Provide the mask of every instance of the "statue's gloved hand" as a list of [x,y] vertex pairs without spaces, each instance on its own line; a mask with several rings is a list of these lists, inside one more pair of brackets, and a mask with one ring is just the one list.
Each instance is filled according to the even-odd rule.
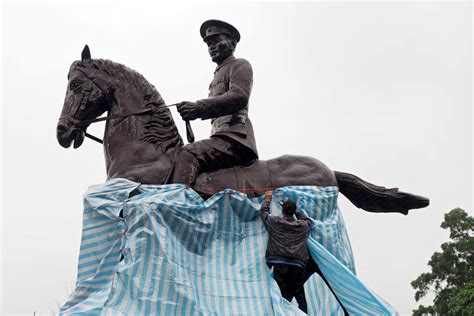
[[201,117],[200,112],[200,107],[198,103],[194,102],[186,101],[182,101],[184,102],[180,102],[177,106],[177,109],[181,116],[184,121],[188,121],[197,119],[197,118]]

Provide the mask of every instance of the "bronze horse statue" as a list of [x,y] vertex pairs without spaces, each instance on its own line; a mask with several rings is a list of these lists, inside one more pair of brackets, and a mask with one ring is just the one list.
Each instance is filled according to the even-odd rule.
[[[89,49],[86,45],[82,53],[82,58],[72,63],[68,76],[68,84],[65,101],[57,127],[57,139],[60,145],[68,149],[72,142],[75,149],[82,145],[85,135],[99,140],[85,132],[91,123],[106,120],[103,144],[108,178],[124,178],[146,184],[167,184],[172,177],[173,167],[183,144],[168,107],[155,87],[137,72],[123,65],[107,60],[91,58]],[[371,184],[351,174],[331,170],[317,159],[303,156],[286,155],[266,161],[258,160],[249,166],[238,166],[202,174],[197,179],[194,189],[205,198],[218,191],[228,188],[242,191],[251,196],[260,196],[267,189],[294,185],[335,186],[356,206],[370,212],[398,212],[406,215],[410,209],[423,208],[429,204],[429,200],[423,197]],[[103,118],[97,118],[107,111],[109,116]]]

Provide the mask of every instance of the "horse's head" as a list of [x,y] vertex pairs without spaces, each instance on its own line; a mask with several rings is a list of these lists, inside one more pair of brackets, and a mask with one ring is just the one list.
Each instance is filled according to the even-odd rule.
[[88,46],[86,45],[82,53],[82,57],[80,61],[75,61],[71,66],[68,76],[68,84],[64,103],[57,127],[57,138],[60,145],[66,148],[68,148],[74,140],[73,148],[78,148],[83,143],[85,132],[89,124],[88,121],[97,117],[109,109],[110,101],[110,93],[109,88],[104,85],[104,78],[107,74],[100,71],[94,60],[92,60]]

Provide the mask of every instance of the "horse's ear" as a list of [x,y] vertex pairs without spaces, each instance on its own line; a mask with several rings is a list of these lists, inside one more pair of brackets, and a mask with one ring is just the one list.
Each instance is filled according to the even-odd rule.
[[85,46],[82,52],[81,56],[81,60],[84,62],[89,61],[91,60],[91,56],[90,51],[88,45],[85,45]]

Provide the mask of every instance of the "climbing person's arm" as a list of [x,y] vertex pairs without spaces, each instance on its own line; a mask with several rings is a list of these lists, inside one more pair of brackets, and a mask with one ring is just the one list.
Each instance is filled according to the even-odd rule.
[[272,198],[272,191],[266,191],[264,197],[264,201],[260,209],[260,215],[262,219],[263,223],[264,222],[266,226],[270,216],[270,205]]
[[302,220],[307,221],[309,227],[310,226],[312,225],[312,223],[311,219],[306,216],[301,210],[297,209],[295,213],[295,215],[298,220]]

